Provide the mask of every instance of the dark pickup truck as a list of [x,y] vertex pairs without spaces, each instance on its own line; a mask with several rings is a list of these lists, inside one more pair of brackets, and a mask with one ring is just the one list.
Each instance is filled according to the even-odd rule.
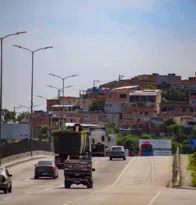
[[73,184],[79,185],[81,184],[87,186],[87,188],[93,188],[93,177],[92,172],[96,170],[93,168],[92,167],[92,160],[90,159],[79,159],[77,160],[69,160],[65,161],[64,168],[64,182],[65,188],[71,188],[69,187]]

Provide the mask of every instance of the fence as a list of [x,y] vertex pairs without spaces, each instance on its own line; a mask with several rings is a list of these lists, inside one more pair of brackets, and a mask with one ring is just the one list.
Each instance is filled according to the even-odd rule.
[[[4,143],[1,147],[1,158],[9,157],[10,156],[19,154],[27,152],[31,151],[30,150],[30,141],[28,140],[23,140],[15,143],[13,143],[7,144],[9,143]],[[52,151],[51,148],[51,143],[44,141],[37,140],[33,140],[32,143],[32,151],[46,151],[48,152]]]
[[180,172],[179,174],[180,170],[180,158],[179,151],[179,147],[177,147],[177,149],[173,157],[173,175],[172,186],[173,188],[177,186],[179,186],[180,178]]

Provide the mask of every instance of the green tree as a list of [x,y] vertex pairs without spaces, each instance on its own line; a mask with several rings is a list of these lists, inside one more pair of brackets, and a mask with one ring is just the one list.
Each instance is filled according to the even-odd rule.
[[157,87],[151,84],[144,86],[144,88],[153,90],[157,89],[155,88]]
[[140,139],[152,139],[152,136],[148,134],[144,133],[140,136]]
[[120,126],[119,124],[115,123],[108,122],[106,125],[108,133],[110,134],[114,134],[117,133]]
[[29,117],[29,112],[22,112],[22,113],[18,115],[16,120],[19,122],[20,122],[25,119]]
[[183,140],[182,126],[175,124],[170,126],[172,130],[173,136],[175,137],[174,140],[178,142],[182,142]]
[[173,120],[175,119],[171,117],[167,119],[166,119],[164,123],[166,128],[171,126],[172,125],[176,124],[175,120]]
[[196,126],[193,126],[191,130],[191,134],[189,135],[189,139],[196,139]]
[[38,135],[39,139],[47,139],[48,135],[49,127],[46,125],[42,125],[44,126],[40,126],[39,131],[39,137]]
[[91,111],[104,110],[105,102],[102,100],[97,100],[93,101],[92,105],[89,110]]
[[9,110],[5,108],[6,109],[2,109],[2,117],[1,122],[6,123],[12,122],[15,121],[16,117],[16,113],[13,111],[9,111]]

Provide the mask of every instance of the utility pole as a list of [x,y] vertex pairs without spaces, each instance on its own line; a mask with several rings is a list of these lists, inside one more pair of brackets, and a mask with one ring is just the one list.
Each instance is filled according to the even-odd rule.
[[124,76],[119,74],[118,82],[119,81],[124,77]]
[[93,80],[93,87],[96,87],[96,82],[101,82],[98,80]]

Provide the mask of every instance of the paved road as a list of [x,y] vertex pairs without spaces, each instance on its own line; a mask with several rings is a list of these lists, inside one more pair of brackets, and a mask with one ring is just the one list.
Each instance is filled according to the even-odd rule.
[[64,189],[63,180],[63,174],[61,171],[60,174],[59,179],[37,180],[32,179],[33,175],[33,170],[35,162],[30,162],[14,167],[9,170],[14,174],[13,183],[14,181],[13,193],[8,195],[0,194],[0,204],[5,205],[13,205],[17,204],[24,205],[73,205],[96,205],[100,204],[115,205],[119,204],[140,205],[180,205],[184,204],[195,205],[196,196],[194,191],[182,190],[178,190],[166,188],[171,170],[171,157],[136,157],[132,158],[130,157],[125,161],[117,160],[113,161],[109,161],[108,158],[94,158],[93,162],[96,169],[94,173],[94,189],[87,189],[83,187],[75,187],[71,189]]

